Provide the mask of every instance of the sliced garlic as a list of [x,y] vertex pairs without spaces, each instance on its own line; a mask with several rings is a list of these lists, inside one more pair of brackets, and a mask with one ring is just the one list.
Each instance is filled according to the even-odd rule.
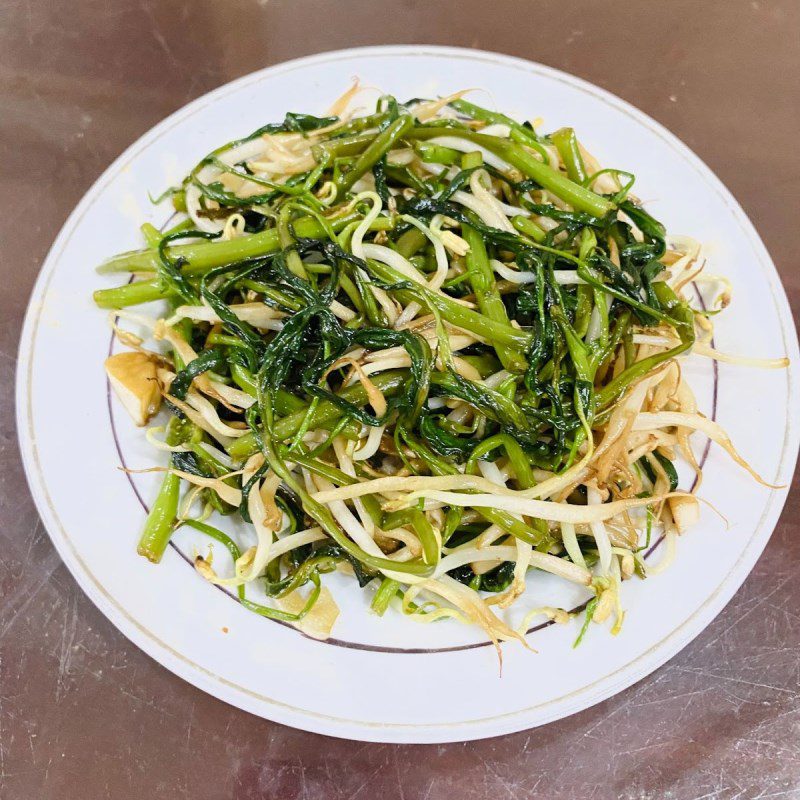
[[677,529],[680,534],[684,533],[691,527],[697,523],[699,519],[699,503],[696,497],[689,495],[672,497],[667,501]]
[[123,405],[138,426],[144,426],[160,407],[161,395],[156,373],[157,365],[155,361],[144,353],[134,351],[120,353],[110,356],[105,362],[105,369],[111,385]]

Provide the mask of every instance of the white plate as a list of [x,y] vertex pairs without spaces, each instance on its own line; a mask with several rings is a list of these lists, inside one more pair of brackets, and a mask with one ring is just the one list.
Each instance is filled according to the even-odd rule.
[[[173,672],[220,699],[267,718],[324,734],[374,741],[440,742],[493,736],[538,725],[581,710],[631,685],[671,657],[711,621],[741,584],[765,546],[787,494],[762,488],[717,449],[711,449],[701,495],[729,520],[729,527],[706,505],[699,526],[680,541],[676,563],[660,577],[624,584],[625,627],[617,638],[595,625],[578,650],[571,647],[579,623],[549,627],[529,637],[538,654],[506,644],[501,676],[493,649],[474,631],[450,622],[422,626],[392,612],[380,620],[368,613],[369,594],[334,576],[329,582],[343,610],[332,641],[320,644],[289,628],[246,612],[221,591],[202,581],[174,548],[157,568],[135,555],[135,545],[145,513],[135,491],[146,501],[153,498],[156,478],[142,474],[131,481],[118,469],[121,455],[129,467],[149,467],[154,455],[108,394],[102,366],[110,344],[106,317],[91,304],[91,290],[116,282],[96,275],[92,268],[112,253],[140,246],[137,224],[147,220],[161,225],[166,214],[150,205],[146,196],[175,180],[212,147],[281,117],[287,110],[321,112],[356,76],[403,99],[481,86],[489,92],[475,99],[521,118],[543,116],[547,130],[571,124],[602,163],[636,172],[638,194],[671,232],[690,234],[708,244],[712,271],[732,278],[735,302],[717,322],[717,347],[741,354],[792,358],[789,371],[764,372],[721,364],[716,375],[708,362],[692,361],[686,367],[705,413],[715,413],[738,447],[769,480],[789,484],[798,448],[797,340],[788,305],[773,264],[748,219],[720,181],[676,138],[630,105],[583,81],[540,65],[490,53],[447,48],[402,46],[334,52],[290,62],[244,77],[188,105],[146,134],[112,165],[78,205],[53,246],[35,288],[22,335],[17,390],[19,432],[25,465],[36,504],[58,551],[85,592],[126,636]],[[547,577],[536,575],[528,606],[551,590]],[[564,593],[562,603],[581,601]],[[192,542],[178,538],[185,553]]]

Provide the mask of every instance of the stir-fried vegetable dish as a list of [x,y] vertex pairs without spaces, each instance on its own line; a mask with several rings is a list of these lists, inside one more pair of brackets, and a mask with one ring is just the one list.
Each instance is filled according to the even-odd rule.
[[[373,110],[354,113],[361,91],[356,84],[323,118],[296,113],[208,153],[168,195],[176,212],[163,232],[144,224],[145,249],[113,257],[98,271],[134,275],[128,283],[94,293],[125,349],[105,364],[112,386],[150,442],[170,458],[137,547],[141,555],[158,563],[178,527],[190,526],[217,544],[197,555],[194,566],[205,580],[234,589],[247,609],[327,636],[339,612],[324,582],[331,571],[345,572],[379,616],[391,608],[422,621],[454,618],[481,626],[493,642],[521,638],[535,616],[567,621],[569,611],[552,605],[527,610],[523,618],[507,613],[542,571],[587,588],[584,621],[622,623],[621,582],[664,568],[679,536],[698,519],[701,468],[690,438],[697,431],[723,447],[743,468],[752,471],[719,425],[702,414],[680,367],[687,354],[732,360],[711,346],[712,319],[729,301],[729,287],[722,278],[704,277],[702,247],[686,237],[671,237],[632,195],[634,176],[620,168],[602,168],[569,127],[543,134],[538,123],[520,122],[467,101],[462,93],[438,100],[380,98]],[[221,515],[246,522],[235,536],[220,529]],[[658,539],[664,539],[655,567],[643,555]],[[697,478],[679,489],[678,461]]]

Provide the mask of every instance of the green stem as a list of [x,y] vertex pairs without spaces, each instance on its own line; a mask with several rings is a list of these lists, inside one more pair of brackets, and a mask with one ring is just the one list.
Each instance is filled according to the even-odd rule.
[[655,282],[652,288],[659,302],[666,311],[668,319],[671,319],[680,338],[681,344],[665,352],[658,353],[628,366],[615,378],[597,393],[597,409],[601,410],[609,406],[618,399],[628,387],[661,364],[689,350],[695,342],[694,321],[693,313],[687,305],[679,300],[672,289],[665,282]]
[[577,183],[585,184],[587,176],[585,166],[578,145],[574,130],[570,128],[563,128],[551,134],[550,138],[557,149],[566,168],[568,177]]
[[593,288],[585,284],[581,284],[576,287],[577,307],[575,313],[575,321],[573,326],[577,335],[583,340],[587,332],[591,316]]
[[[188,262],[184,268],[186,275],[202,275],[216,267],[278,252],[280,246],[277,228],[271,228],[262,232],[225,241],[203,241],[170,247],[165,251],[173,261],[181,257]],[[156,272],[159,265],[158,254],[150,250],[140,250],[123,253],[108,260],[97,268],[97,272],[102,274],[121,272]],[[312,217],[304,217],[293,223],[297,237],[321,239],[328,237],[322,224]],[[337,233],[353,222],[359,221],[364,218],[360,213],[353,211],[329,221],[332,229]],[[392,228],[392,221],[386,218],[378,218],[370,230],[385,230]]]
[[577,377],[586,382],[592,383],[594,378],[594,368],[592,364],[584,342],[578,337],[560,306],[552,306],[550,314],[559,326],[566,341]]
[[106,309],[117,309],[168,298],[171,295],[163,290],[158,279],[150,279],[148,280],[138,281],[109,289],[98,290],[93,293],[94,301],[99,308]]
[[440,554],[440,545],[433,528],[424,513],[416,509],[405,509],[385,515],[382,527],[388,533],[394,529],[410,524],[419,538],[422,548],[423,559],[425,563],[434,565],[438,563]]
[[[246,599],[244,584],[240,584],[237,588],[237,593],[239,600],[243,607],[258,614],[269,618],[292,622],[301,620],[311,609],[318,599],[319,593],[319,587],[315,585],[315,589],[310,595],[301,611],[297,613],[286,612],[279,609],[252,602]],[[194,520],[186,520],[183,524],[193,528],[206,535],[223,545],[227,549],[235,563],[241,556],[241,552],[237,544],[225,533],[205,523]]]
[[[275,253],[280,249],[279,233],[275,228],[261,233],[224,242],[206,242],[172,247],[167,250],[171,257],[182,257],[188,260],[182,271],[187,276],[203,275],[215,267]],[[93,297],[98,307],[107,309],[122,308],[163,299],[168,296],[157,279],[146,279],[117,287],[95,291]],[[150,250],[122,254],[101,265],[98,272],[148,272],[154,270],[158,256]],[[304,218],[297,221],[294,226],[296,235],[305,238],[325,239],[327,235],[321,224],[312,218]],[[334,231],[339,231],[348,224],[363,218],[360,214],[353,213],[331,222]],[[393,223],[389,218],[379,217],[369,226],[372,231],[391,229]]]
[[407,259],[411,258],[427,244],[427,237],[422,231],[415,227],[412,227],[401,235],[397,240],[395,247],[398,253]]
[[451,106],[474,119],[489,123],[506,125],[511,129],[509,137],[513,140],[533,148],[542,155],[545,163],[550,164],[550,157],[547,151],[542,145],[539,137],[534,130],[521,124],[509,117],[499,112],[494,112],[461,99],[451,102]]
[[[287,467],[276,451],[276,437],[266,430],[259,445],[266,460],[275,473],[299,498],[306,513],[319,524],[331,538],[357,560],[374,569],[425,576],[429,576],[434,568],[418,560],[400,562],[370,554],[354,543],[344,532],[328,507],[316,501],[306,490]],[[262,408],[268,408],[269,398],[258,398]]]
[[312,154],[318,163],[330,163],[335,158],[346,158],[359,155],[375,138],[374,133],[362,133],[349,136],[344,136],[312,146]]
[[[527,350],[531,343],[533,334],[493,320],[480,313],[460,305],[450,298],[429,289],[419,283],[411,292],[400,289],[392,291],[405,305],[417,299],[417,295],[422,295],[426,304],[436,309],[446,321],[453,325],[472,332],[496,344],[523,351]],[[395,284],[407,282],[407,278],[387,265],[373,260],[368,260],[368,267],[373,274],[386,283]]]
[[[533,526],[528,525],[508,512],[485,507],[475,507],[474,510],[490,523],[494,524],[515,537],[535,547],[546,545],[550,540],[546,524],[539,520],[533,520]],[[415,452],[425,461],[433,474],[439,476],[456,474],[457,470],[454,465],[436,456],[420,442],[416,441],[414,445]],[[453,521],[456,526],[462,512],[457,509]],[[455,509],[450,509],[448,515]]]
[[520,145],[495,137],[457,128],[417,127],[410,132],[411,137],[424,140],[444,136],[453,136],[465,139],[486,149],[509,163],[534,180],[541,186],[577,210],[586,212],[597,217],[603,217],[614,208],[613,204],[607,199],[580,185],[543,163]]
[[382,582],[373,599],[371,605],[371,609],[380,616],[383,616],[388,607],[391,600],[396,594],[400,587],[400,583],[393,579],[385,577]]
[[417,142],[414,148],[423,162],[428,163],[436,163],[449,166],[459,163],[462,155],[460,151],[440,145],[423,142]]
[[[393,370],[371,376],[372,383],[386,395],[390,396],[400,390],[408,379],[408,370]],[[342,409],[329,400],[322,400],[318,405],[309,423],[309,429],[324,428],[336,423],[343,414]],[[307,408],[305,407],[277,421],[274,426],[273,435],[277,441],[283,441],[297,433],[306,418]],[[229,455],[236,460],[244,459],[258,451],[258,444],[253,434],[249,433],[235,440],[228,448]],[[359,383],[344,390],[339,395],[344,399],[357,405],[367,402],[367,396],[364,387]]]
[[[497,289],[493,271],[489,263],[483,238],[476,229],[469,225],[462,225],[462,235],[471,248],[466,255],[466,263],[472,287],[480,309],[484,316],[506,327],[511,327],[502,299]],[[512,372],[523,372],[528,364],[520,352],[506,345],[490,340],[503,366]]]
[[298,277],[305,280],[308,277],[301,258],[299,254],[294,247],[296,243],[289,226],[291,213],[291,209],[288,205],[284,205],[279,212],[278,225],[279,243],[286,259],[286,265],[291,272]]
[[369,146],[362,152],[348,171],[340,175],[336,183],[340,198],[351,189],[354,183],[367,172],[404,136],[412,129],[414,121],[410,115],[405,114],[399,117],[384,130],[375,136]]
[[158,246],[164,234],[163,234],[150,223],[143,223],[140,229],[143,236],[148,247],[152,249],[157,249]]
[[518,231],[529,237],[538,243],[544,242],[547,237],[547,232],[531,219],[518,214],[511,219],[511,223]]
[[[282,446],[278,452],[283,458],[296,463],[340,486],[350,485],[356,483],[358,479],[327,463],[315,458],[310,454],[297,451],[290,452],[288,447]],[[369,495],[361,498],[363,506],[377,528],[384,528],[384,519],[380,504],[376,497]]]
[[147,517],[137,548],[138,553],[154,563],[160,562],[172,534],[178,506],[181,478],[171,472],[167,472],[158,495]]
[[529,489],[534,485],[535,481],[529,460],[519,443],[509,434],[499,433],[479,443],[469,457],[465,471],[469,474],[478,474],[477,467],[477,460],[495,449],[502,446],[506,451],[517,481],[521,489]]

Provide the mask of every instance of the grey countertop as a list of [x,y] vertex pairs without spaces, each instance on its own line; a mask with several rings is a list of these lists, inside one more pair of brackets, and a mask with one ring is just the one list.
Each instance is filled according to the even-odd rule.
[[11,800],[161,798],[327,798],[479,799],[490,798],[800,798],[800,620],[794,588],[800,556],[800,497],[796,485],[766,552],[729,606],[690,646],[647,679],[598,706],[547,727],[487,741],[439,746],[398,746],[351,743],[291,730],[230,708],[171,675],[124,639],[88,601],[59,560],[38,518],[25,483],[14,430],[13,386],[19,330],[30,290],[47,249],[74,204],[115,156],[162,117],[211,88],[260,67],[304,54],[354,45],[402,42],[454,44],[503,51],[567,70],[622,96],[669,127],[703,158],[741,201],[772,253],[796,313],[800,303],[800,273],[797,268],[800,93],[800,4],[795,0],[608,2],[383,0],[204,0],[131,3],[126,0],[7,0],[0,12],[0,236],[2,244],[0,319],[0,797]]

